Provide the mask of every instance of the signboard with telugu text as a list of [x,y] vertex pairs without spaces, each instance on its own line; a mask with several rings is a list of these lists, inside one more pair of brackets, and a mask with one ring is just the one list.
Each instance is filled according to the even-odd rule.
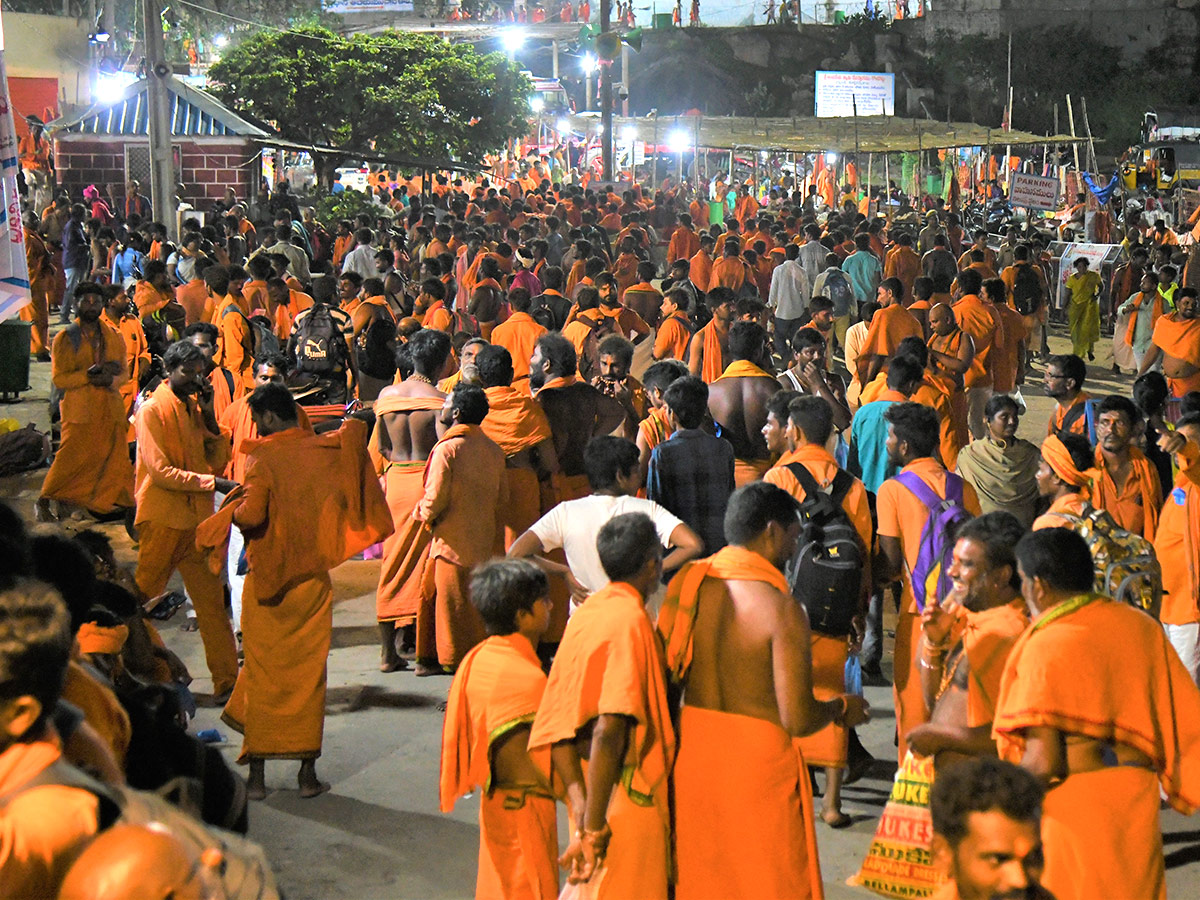
[[1012,205],[1031,209],[1053,211],[1058,207],[1059,187],[1059,179],[1019,173],[1013,173],[1010,188],[1010,201]]
[[850,117],[856,115],[894,115],[895,77],[892,73],[853,72],[818,70],[815,74],[815,116],[820,117]]

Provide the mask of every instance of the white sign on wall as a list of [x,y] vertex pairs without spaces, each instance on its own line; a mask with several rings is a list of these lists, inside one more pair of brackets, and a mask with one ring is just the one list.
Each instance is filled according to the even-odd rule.
[[895,77],[894,73],[854,72],[818,70],[815,74],[815,116],[820,117],[852,117],[857,110],[857,115],[894,115]]
[[323,5],[324,12],[339,14],[346,14],[380,12],[413,12],[413,0],[324,0]]
[[1044,177],[1018,173],[1013,173],[1010,189],[1010,201],[1013,205],[1039,210],[1054,210],[1058,207],[1059,182],[1057,178]]

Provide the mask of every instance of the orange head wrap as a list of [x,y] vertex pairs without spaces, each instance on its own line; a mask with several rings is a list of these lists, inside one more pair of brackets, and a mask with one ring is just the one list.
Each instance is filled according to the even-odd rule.
[[89,622],[82,624],[77,634],[77,642],[80,654],[104,654],[115,655],[120,653],[125,644],[129,634],[128,627],[124,625],[110,626],[104,626]]
[[1067,484],[1084,489],[1088,488],[1092,479],[1092,469],[1080,470],[1075,464],[1070,453],[1064,443],[1054,434],[1046,437],[1041,446],[1041,456],[1056,475]]

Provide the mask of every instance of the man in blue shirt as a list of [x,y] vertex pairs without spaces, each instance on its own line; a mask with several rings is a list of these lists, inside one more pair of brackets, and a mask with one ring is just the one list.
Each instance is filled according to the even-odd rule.
[[72,204],[70,217],[63,229],[63,264],[66,284],[61,305],[60,316],[62,324],[69,324],[74,320],[75,290],[79,283],[89,278],[90,270],[90,245],[83,226],[87,210],[83,203]]
[[734,449],[729,442],[701,430],[708,408],[708,386],[699,377],[689,376],[678,379],[670,385],[664,395],[672,434],[668,440],[655,447],[650,457],[647,478],[647,496],[679,518],[703,539],[707,556],[725,546],[724,515],[729,498],[735,488],[734,473]]
[[923,371],[920,363],[908,356],[898,356],[892,359],[888,372],[887,388],[878,399],[862,406],[853,417],[851,428],[851,442],[849,462],[849,470],[861,479],[868,492],[876,494],[881,484],[897,472],[890,462],[886,447],[889,427],[884,415],[893,404],[907,401],[923,382]]
[[867,301],[874,300],[882,277],[882,265],[879,259],[870,249],[870,235],[864,232],[856,235],[854,239],[856,248],[842,263],[841,269],[849,279],[853,290],[855,300],[859,306]]

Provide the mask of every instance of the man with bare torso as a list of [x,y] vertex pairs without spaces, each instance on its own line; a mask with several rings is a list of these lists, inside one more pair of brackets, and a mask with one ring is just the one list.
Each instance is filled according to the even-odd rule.
[[813,697],[809,626],[803,607],[792,598],[780,568],[793,556],[800,529],[795,499],[776,486],[758,482],[740,489],[730,497],[724,525],[730,544],[706,559],[690,563],[673,579],[657,623],[671,680],[684,688],[679,724],[680,751],[672,776],[675,800],[677,874],[676,899],[821,896],[810,781],[793,739],[815,732],[832,722],[852,727],[866,720],[866,706],[862,698],[843,695],[822,702]]
[[530,362],[530,383],[535,398],[541,405],[549,421],[560,469],[556,500],[577,499],[589,493],[583,451],[594,436],[612,433],[623,426],[626,412],[619,403],[577,377],[577,359],[574,348],[568,340],[558,333],[546,333],[539,338]]
[[781,389],[773,374],[765,369],[769,355],[766,331],[756,323],[738,321],[730,328],[728,341],[730,364],[722,375],[710,385],[708,404],[711,415],[720,427],[720,436],[729,441],[735,451],[735,479],[738,487],[758,480],[770,465],[770,454],[761,433],[767,417],[766,400]]
[[404,382],[383,388],[375,404],[377,449],[384,462],[385,492],[395,525],[395,533],[385,540],[377,596],[377,618],[379,622],[381,643],[381,671],[392,672],[408,668],[396,649],[397,626],[415,624],[421,574],[408,572],[405,566],[409,545],[407,525],[416,504],[422,495],[426,462],[443,429],[438,424],[446,395],[434,386],[447,372],[451,346],[449,335],[434,329],[423,329],[412,336],[405,346],[415,370]]
[[726,367],[728,337],[730,326],[734,318],[735,296],[733,290],[716,285],[707,295],[707,306],[713,318],[694,334],[690,343],[687,360],[690,373],[700,377],[707,383],[711,383],[721,376]]

